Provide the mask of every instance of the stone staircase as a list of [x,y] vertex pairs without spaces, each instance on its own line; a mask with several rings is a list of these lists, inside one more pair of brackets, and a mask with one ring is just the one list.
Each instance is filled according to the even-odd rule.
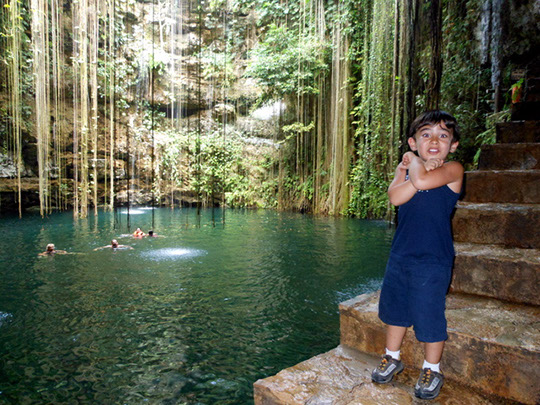
[[[440,366],[447,380],[434,404],[540,404],[540,171],[540,122],[536,116],[540,111],[523,104],[516,107],[511,119],[521,119],[497,125],[497,144],[483,146],[478,171],[466,172],[465,199],[459,202],[453,221],[456,256],[451,292],[447,299],[448,339]],[[336,349],[308,360],[254,384],[255,403],[260,405],[279,404],[418,404],[426,402],[414,397],[413,387],[423,360],[423,351],[411,331],[407,334],[402,349],[402,357],[407,369],[386,386],[371,383],[370,372],[378,364],[380,354],[384,352],[385,329],[377,314],[378,292],[357,297],[340,304],[341,342]]]

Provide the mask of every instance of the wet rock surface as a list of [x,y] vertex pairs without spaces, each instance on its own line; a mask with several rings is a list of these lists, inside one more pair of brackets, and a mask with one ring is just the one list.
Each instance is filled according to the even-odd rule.
[[259,404],[321,404],[344,405],[378,405],[382,404],[397,405],[411,404],[466,405],[493,405],[514,404],[515,402],[493,397],[488,397],[450,381],[446,381],[438,398],[433,401],[420,400],[414,396],[414,387],[419,371],[408,367],[389,384],[376,384],[371,381],[371,372],[378,364],[380,358],[362,353],[342,345],[332,351],[322,354],[283,371],[274,376],[255,382],[255,402]]

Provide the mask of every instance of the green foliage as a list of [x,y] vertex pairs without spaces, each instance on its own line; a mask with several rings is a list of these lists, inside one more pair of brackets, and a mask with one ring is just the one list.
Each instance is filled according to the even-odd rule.
[[216,192],[228,192],[232,185],[228,175],[237,165],[237,161],[241,154],[241,148],[240,144],[229,137],[225,138],[220,134],[216,132],[199,138],[195,137],[190,144],[188,152],[192,157],[195,162],[191,167],[192,186],[196,189],[205,194],[210,195]]
[[160,161],[161,177],[168,180],[175,189],[197,191],[205,200],[210,201],[211,197],[224,196],[228,206],[241,208],[248,207],[276,207],[277,180],[271,176],[269,172],[275,164],[274,156],[267,154],[253,155],[246,151],[246,144],[238,134],[232,133],[224,137],[220,131],[199,135],[195,132],[182,133],[171,131],[158,135],[158,142]]
[[443,52],[444,58],[441,88],[441,107],[454,115],[459,123],[462,135],[459,146],[454,158],[468,166],[474,162],[484,137],[477,138],[477,134],[482,133],[486,130],[486,118],[492,111],[491,101],[492,93],[488,91],[491,87],[490,80],[491,72],[487,69],[482,68],[475,34],[480,18],[482,7],[481,0],[470,0],[458,6],[448,5],[445,9],[443,27],[444,48]]
[[246,207],[277,208],[278,179],[271,175],[272,168],[277,164],[275,153],[270,153],[254,155],[246,151],[246,148],[239,137],[236,142],[243,146],[236,150],[239,154],[235,156],[235,162],[229,173],[229,186],[226,192],[226,201],[229,206],[241,208]]
[[[31,100],[33,93],[33,82],[32,65],[27,61],[31,61],[33,57],[33,52],[29,35],[31,31],[31,12],[28,0],[18,0],[18,6],[19,14],[14,16],[17,22],[16,27],[20,36],[21,48],[19,58],[20,67],[19,76],[19,88],[22,104],[20,107],[23,115],[23,121],[27,120],[32,111]],[[13,29],[11,21],[13,9],[10,6],[9,1],[4,1],[2,5],[0,16],[0,78],[0,89],[3,93],[8,91],[8,66],[12,65],[14,57],[10,44],[13,38]],[[9,120],[13,119],[7,112],[1,116]]]
[[217,12],[221,10],[226,9],[227,5],[227,0],[210,0],[208,4],[209,10],[209,11],[213,12]]
[[350,181],[352,189],[348,212],[349,215],[356,216],[362,218],[381,218],[385,216],[388,207],[387,190],[389,183],[386,172],[386,161],[381,161],[378,165],[373,162],[376,158],[375,155],[383,155],[382,147],[377,151],[358,151],[359,158],[351,170]]
[[302,124],[304,123],[299,122],[295,122],[289,125],[285,125],[282,129],[284,133],[298,134],[302,133],[309,132],[314,129],[314,121],[312,121],[307,125]]
[[512,85],[510,89],[511,93],[511,99],[512,103],[514,103],[518,102],[518,98],[520,97],[524,82],[524,78],[521,78],[519,81]]
[[[486,118],[486,127],[487,129],[476,136],[475,140],[477,145],[488,145],[496,143],[496,124],[509,121],[511,114],[510,110],[504,110],[497,113],[488,114]],[[477,167],[479,158],[481,151],[479,147],[476,154],[475,154],[473,163],[475,168]]]
[[[398,144],[397,130],[392,134],[392,110],[390,106],[392,87],[392,82],[399,79],[392,77],[393,56],[394,16],[393,5],[383,2],[374,2],[371,9],[364,10],[363,13],[353,13],[364,32],[356,34],[351,48],[355,50],[354,54],[360,58],[362,63],[355,66],[353,71],[357,78],[353,95],[354,106],[350,116],[355,128],[355,159],[350,172],[351,195],[347,214],[365,218],[379,218],[384,216],[388,207],[386,192],[393,163],[389,154],[390,149],[397,150]],[[365,27],[367,21],[371,26]]]
[[267,31],[264,39],[251,53],[251,62],[246,72],[246,76],[256,78],[265,90],[262,100],[281,100],[285,95],[300,94],[318,94],[320,90],[315,80],[318,75],[328,71],[329,67],[329,49],[328,44],[322,42],[313,35],[306,35],[300,40],[296,34],[284,26],[279,26],[272,24]]
[[[392,85],[403,90],[410,77],[393,77],[394,7],[404,3],[381,0],[302,1],[298,0],[211,0],[191,10],[191,18],[201,11],[204,32],[201,46],[192,46],[182,56],[201,63],[202,79],[213,86],[240,92],[234,85],[238,74],[246,66],[245,76],[256,79],[263,89],[259,101],[284,100],[289,108],[280,120],[279,149],[280,163],[276,151],[261,153],[238,134],[213,128],[200,133],[170,130],[170,119],[148,103],[149,74],[153,73],[160,96],[179,96],[174,90],[167,92],[165,80],[181,81],[179,77],[169,79],[167,69],[173,50],[167,46],[154,48],[149,37],[157,41],[158,24],[147,24],[141,28],[135,12],[137,1],[117,2],[114,51],[100,45],[98,61],[101,100],[109,100],[109,84],[115,79],[116,115],[119,127],[136,115],[129,128],[140,151],[149,146],[149,134],[155,135],[159,151],[159,177],[176,189],[198,192],[208,201],[213,194],[224,195],[228,205],[235,207],[277,207],[277,194],[296,207],[331,199],[330,193],[335,184],[329,181],[336,163],[327,151],[335,132],[332,120],[342,119],[344,113],[329,103],[338,93],[333,86],[351,86],[352,106],[343,134],[349,148],[342,159],[349,164],[349,203],[347,214],[362,217],[383,217],[388,210],[386,191],[399,157],[400,141],[404,136],[407,117],[392,117]],[[443,70],[440,106],[457,117],[463,134],[456,158],[468,165],[476,164],[480,145],[494,142],[495,124],[507,118],[507,113],[491,114],[490,71],[480,65],[476,37],[483,0],[443,1]],[[416,78],[413,103],[418,111],[425,108],[431,53],[428,41],[423,37],[427,21],[420,21],[418,27],[420,39],[415,45],[414,72],[402,72],[396,76],[411,74]],[[21,75],[24,107],[25,132],[30,132],[32,84],[30,37],[31,12],[28,0],[21,3],[23,71]],[[3,78],[11,57],[7,48],[9,4],[6,0],[0,18],[0,73]],[[5,104],[0,112],[0,138],[7,138],[10,111]],[[351,69],[347,84],[331,82],[341,71],[330,72],[337,65]],[[333,51],[341,50],[345,43],[351,44],[342,60],[331,61]],[[66,63],[65,86],[70,100],[73,81]],[[194,83],[193,66],[187,65],[187,88]],[[418,13],[424,17],[430,3],[424,1]],[[65,40],[66,56],[73,43],[67,34]],[[160,35],[171,35],[160,20]],[[106,27],[108,15],[100,15],[100,24]],[[315,116],[319,104],[324,106],[322,117]],[[108,33],[102,32],[101,44],[107,43]],[[407,55],[399,62],[408,67]],[[202,96],[190,94],[188,102]],[[7,92],[5,79],[0,86]],[[162,108],[171,100],[160,101]]]
[[234,56],[231,52],[227,53],[216,50],[214,45],[210,47],[206,48],[201,52],[202,73],[205,79],[209,81],[214,81],[219,86],[225,88],[229,88],[236,79],[234,67]]

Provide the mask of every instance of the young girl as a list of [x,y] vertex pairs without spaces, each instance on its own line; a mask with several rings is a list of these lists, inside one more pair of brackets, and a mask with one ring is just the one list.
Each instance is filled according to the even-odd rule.
[[397,167],[394,179],[388,189],[389,201],[398,208],[398,226],[394,237],[381,292],[379,307],[379,318],[387,324],[386,341],[386,353],[382,358],[380,365],[372,372],[372,380],[377,383],[387,383],[404,368],[400,358],[400,348],[408,327],[413,326],[416,338],[424,345],[425,358],[421,373],[415,388],[415,395],[423,400],[437,397],[445,379],[440,371],[440,362],[446,338],[445,298],[450,282],[454,253],[451,229],[451,216],[461,191],[464,170],[460,162],[446,162],[447,156],[458,148],[459,130],[455,118],[443,111],[428,111],[418,116],[411,125],[408,142],[411,150],[419,153],[407,152]]

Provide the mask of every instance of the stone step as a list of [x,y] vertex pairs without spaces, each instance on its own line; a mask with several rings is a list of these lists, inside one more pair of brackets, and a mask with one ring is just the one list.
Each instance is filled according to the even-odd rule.
[[537,288],[540,284],[540,249],[529,249],[503,248],[496,246],[455,243],[456,254],[451,291],[500,299],[516,303],[540,305],[540,295]]
[[[259,380],[254,383],[254,401],[256,405],[295,405],[304,404],[319,405],[323,404],[344,405],[389,405],[424,404],[426,401],[415,398],[413,388],[420,371],[408,367],[389,384],[374,384],[370,379],[371,372],[379,363],[380,358],[360,352],[342,345],[330,351],[283,370],[274,376]],[[437,399],[431,402],[435,404],[446,405],[505,405],[516,404],[516,402],[494,397],[490,397],[460,385],[450,380],[446,380]]]
[[496,135],[497,143],[536,143],[540,142],[540,121],[513,121],[509,122],[496,124]]
[[513,121],[522,120],[540,120],[540,101],[524,101],[512,104],[511,111],[511,118]]
[[513,204],[491,203],[473,203],[459,201],[452,223],[455,242],[461,242],[481,244],[494,244],[509,247],[531,249],[540,249],[540,206],[536,204]]
[[[441,370],[448,379],[484,392],[527,404],[536,405],[540,397],[540,313],[540,307],[511,304],[496,300],[464,295],[451,294],[447,298],[446,310],[449,338],[446,343],[441,364]],[[378,319],[378,306],[379,292],[359,296],[340,304],[341,344],[369,354],[382,354],[385,346],[385,325]],[[408,331],[402,346],[402,359],[407,366],[417,367],[423,363],[423,345],[417,342],[412,331]]]
[[516,203],[535,204],[540,203],[540,170],[478,170],[465,172],[465,186],[464,201],[471,202]]
[[526,143],[506,144],[485,145],[482,146],[478,164],[480,170],[540,170],[540,143]]

